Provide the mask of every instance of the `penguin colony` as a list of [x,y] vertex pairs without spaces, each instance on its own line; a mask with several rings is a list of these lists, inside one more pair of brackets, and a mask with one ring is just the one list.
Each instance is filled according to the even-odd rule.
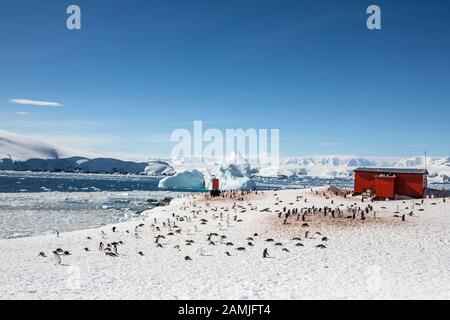
[[[85,246],[68,250],[60,248],[38,253],[39,258],[51,258],[56,266],[63,265],[64,257],[81,253],[105,255],[105,259],[116,259],[130,256],[130,251],[126,255],[121,253],[121,247],[126,243],[132,243],[133,247],[140,248],[133,253],[137,257],[145,257],[149,247],[153,246],[159,250],[169,250],[180,257],[180,261],[191,262],[198,256],[222,255],[228,257],[238,256],[256,250],[262,250],[257,255],[264,259],[274,258],[289,254],[301,254],[302,247],[310,246],[320,250],[326,250],[333,240],[314,227],[316,219],[345,220],[363,224],[366,220],[379,219],[372,203],[358,203],[348,204],[338,203],[339,197],[347,198],[347,194],[343,195],[332,192],[324,192],[311,189],[310,194],[328,199],[329,205],[320,207],[311,204],[308,194],[297,195],[293,201],[285,205],[276,192],[271,195],[273,204],[270,208],[259,208],[250,201],[253,196],[270,197],[263,191],[231,191],[222,193],[220,198],[228,200],[220,202],[220,206],[214,206],[218,202],[207,194],[185,195],[186,201],[163,219],[159,218],[148,218],[141,223],[137,222],[133,229],[121,230],[117,225],[86,237]],[[241,238],[230,239],[226,231],[239,226],[249,214],[270,214],[281,228],[295,228],[296,235],[289,239],[276,239],[270,232],[243,234]],[[415,214],[416,208],[422,205],[423,201],[402,209],[398,207],[393,217],[405,222]],[[205,232],[206,227],[213,228],[216,232]],[[56,230],[56,238],[64,237]],[[185,250],[186,247],[195,250]],[[150,237],[152,241],[145,240]]]

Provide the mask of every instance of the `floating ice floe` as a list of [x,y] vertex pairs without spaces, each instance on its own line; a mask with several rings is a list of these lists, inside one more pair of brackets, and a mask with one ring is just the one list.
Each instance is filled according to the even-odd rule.
[[165,189],[186,189],[203,188],[205,185],[205,180],[204,176],[201,172],[196,169],[191,170],[185,170],[178,172],[172,176],[162,179],[159,183],[158,187]]

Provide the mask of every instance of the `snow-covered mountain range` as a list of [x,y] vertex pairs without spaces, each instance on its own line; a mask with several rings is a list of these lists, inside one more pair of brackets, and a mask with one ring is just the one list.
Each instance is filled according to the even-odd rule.
[[[173,163],[169,160],[150,160],[146,162],[136,162],[97,156],[90,153],[64,148],[56,147],[44,142],[6,131],[0,129],[0,170],[39,171],[56,171],[102,173],[142,174],[170,176],[178,172],[186,170],[199,169],[207,176],[221,174],[220,168],[232,165],[243,173],[243,176],[282,177],[293,177],[310,176],[328,178],[338,177],[342,178],[351,177],[355,168],[360,167],[392,167],[425,168],[425,162],[424,157],[400,158],[368,158],[344,155],[318,156],[289,158],[282,160],[279,166],[249,166],[241,155],[236,153],[230,155],[225,164],[220,164],[198,168],[195,164],[178,160]],[[430,173],[430,181],[435,182],[450,182],[450,156],[445,157],[428,157],[426,166]]]
[[163,175],[170,175],[175,173],[172,167],[166,162],[159,160],[154,160],[146,162],[137,162],[98,156],[94,154],[71,149],[58,147],[30,138],[3,130],[0,130],[0,170],[28,171],[69,172],[96,173],[144,174],[156,176]]

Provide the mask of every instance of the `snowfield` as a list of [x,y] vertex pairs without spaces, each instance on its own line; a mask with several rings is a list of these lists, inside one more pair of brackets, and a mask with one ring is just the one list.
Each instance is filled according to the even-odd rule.
[[[242,197],[207,200],[203,194],[190,194],[173,200],[170,206],[156,208],[146,212],[139,221],[131,221],[115,224],[116,232],[112,232],[112,224],[101,228],[28,238],[0,240],[0,299],[450,299],[450,199],[425,199],[423,204],[416,200],[381,202],[373,203],[374,211],[366,215],[366,220],[348,218],[347,206],[367,206],[358,198],[335,196],[323,189],[270,191],[247,194]],[[304,221],[291,216],[284,225],[284,217],[277,216],[284,208],[291,209],[313,208],[321,207],[340,208],[345,212],[340,218],[322,214],[307,214]],[[111,257],[98,250],[100,241],[105,244],[120,241],[117,257]],[[54,265],[51,252],[59,248],[70,251],[71,255],[61,257],[63,265]],[[269,258],[262,258],[264,248],[268,248]],[[165,236],[158,241],[163,247],[158,247],[155,241],[158,235]],[[47,257],[38,256],[43,251]],[[405,222],[400,218],[405,213]],[[193,260],[184,260],[187,255]]]

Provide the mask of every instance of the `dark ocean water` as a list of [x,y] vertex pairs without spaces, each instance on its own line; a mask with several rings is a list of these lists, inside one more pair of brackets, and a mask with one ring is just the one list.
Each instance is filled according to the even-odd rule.
[[[48,173],[24,172],[0,171],[0,193],[53,192],[51,191],[68,192],[129,191],[162,191],[158,188],[158,184],[162,177],[153,177],[142,175],[78,174],[80,173]],[[259,189],[269,189],[304,188],[331,185],[347,188],[353,188],[353,178],[325,178],[307,177],[285,178],[268,178],[256,177],[254,179]],[[205,189],[191,189],[175,190],[173,189],[169,191],[199,192],[206,191]],[[430,185],[437,189],[445,188],[450,190],[450,185],[446,184],[444,185]]]

